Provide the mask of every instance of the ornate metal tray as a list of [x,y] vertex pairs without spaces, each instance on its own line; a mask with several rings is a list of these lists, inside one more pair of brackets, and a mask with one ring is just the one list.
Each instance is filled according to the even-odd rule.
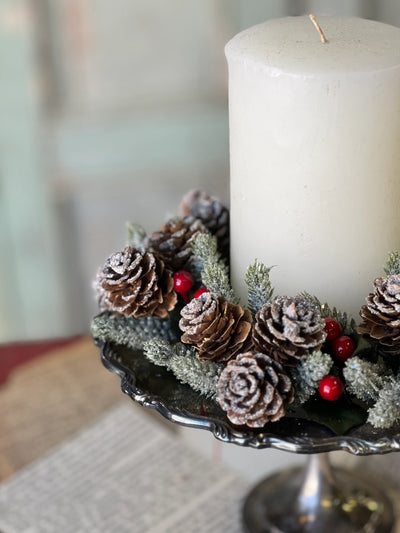
[[341,450],[357,455],[382,454],[400,450],[400,424],[388,430],[378,430],[365,423],[355,426],[339,435],[326,425],[306,419],[306,413],[299,409],[275,423],[267,424],[264,428],[256,430],[231,424],[224,413],[214,401],[206,399],[194,391],[189,386],[182,384],[168,371],[151,363],[141,351],[135,351],[123,346],[97,342],[100,349],[102,362],[106,368],[120,377],[122,390],[142,406],[154,409],[171,422],[190,427],[211,431],[216,438],[222,441],[255,448],[272,448],[297,453],[310,454]]

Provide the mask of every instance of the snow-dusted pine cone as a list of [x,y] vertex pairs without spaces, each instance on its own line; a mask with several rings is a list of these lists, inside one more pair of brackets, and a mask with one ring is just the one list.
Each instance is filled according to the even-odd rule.
[[257,350],[269,354],[283,364],[292,364],[306,357],[316,350],[320,349],[326,338],[325,323],[321,316],[320,309],[316,305],[298,297],[284,297],[277,298],[271,305],[264,305],[256,315],[253,336],[254,345]]
[[164,318],[176,306],[177,296],[174,290],[174,283],[171,271],[165,268],[164,262],[152,253],[146,252],[127,246],[123,251],[112,254],[107,260],[103,268],[99,269],[94,285],[98,294],[100,309],[113,311],[126,316],[140,317],[153,316]]
[[226,362],[240,352],[249,350],[252,345],[251,335],[252,325],[251,313],[237,305],[233,304],[222,298],[209,293],[204,293],[198,298],[193,298],[181,311],[180,329],[184,332],[181,338],[182,342],[193,345],[199,350],[198,357],[202,361]]
[[225,257],[229,257],[229,210],[217,198],[213,197],[203,190],[192,190],[183,197],[180,209],[184,216],[190,215],[201,220],[205,227],[209,230],[212,235],[216,236],[220,253]]
[[400,275],[390,275],[388,276],[375,279],[374,284],[375,290],[366,299],[366,304],[361,309],[360,314],[363,320],[357,329],[358,333],[378,342],[382,345],[383,351],[395,354],[400,353]]
[[222,409],[226,411],[230,421],[235,424],[258,428],[263,427],[266,423],[276,421],[285,415],[285,407],[293,401],[294,391],[290,379],[284,370],[281,364],[263,353],[249,353],[240,353],[235,359],[228,362],[227,366],[223,369],[218,382],[218,400]]
[[149,237],[148,244],[148,248],[162,258],[168,268],[175,272],[181,270],[189,270],[191,255],[192,257],[191,247],[193,242],[199,233],[207,232],[207,230],[201,221],[191,216],[181,218],[171,219],[164,224],[160,231],[154,233]]

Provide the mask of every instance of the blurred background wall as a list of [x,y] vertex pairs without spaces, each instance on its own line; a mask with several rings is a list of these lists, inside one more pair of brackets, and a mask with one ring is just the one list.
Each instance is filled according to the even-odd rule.
[[400,25],[400,2],[396,0],[174,0],[0,0],[0,341],[69,335],[86,331],[96,308],[90,285],[97,268],[107,256],[124,245],[126,220],[141,222],[149,232],[158,229],[168,214],[174,213],[184,192],[193,187],[205,188],[227,202],[229,166],[228,143],[227,70],[223,53],[224,44],[238,31],[268,18],[313,12],[319,14],[355,15]]

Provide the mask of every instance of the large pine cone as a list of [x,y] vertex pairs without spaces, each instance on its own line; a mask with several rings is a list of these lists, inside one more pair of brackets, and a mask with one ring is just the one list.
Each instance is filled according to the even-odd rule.
[[294,364],[296,360],[305,358],[314,351],[320,349],[326,338],[325,323],[321,316],[318,306],[298,297],[278,297],[271,305],[265,304],[256,315],[253,333],[253,339],[256,350],[267,353],[283,364]]
[[100,309],[113,311],[126,316],[140,317],[153,316],[163,318],[167,316],[169,311],[175,307],[177,300],[177,296],[173,289],[174,284],[172,272],[165,268],[163,261],[151,253],[140,251],[128,245],[122,252],[115,253],[108,258],[103,268],[99,269],[94,285],[99,297]]
[[267,423],[276,421],[285,415],[285,406],[293,401],[294,391],[290,379],[283,369],[282,365],[264,353],[241,353],[234,359],[228,362],[227,366],[222,371],[218,383],[218,400],[222,409],[226,411],[229,419],[233,424],[244,425],[257,428],[262,427]]
[[189,216],[182,218],[170,219],[158,232],[154,232],[150,237],[148,243],[149,249],[163,259],[167,267],[173,271],[177,271],[183,269],[188,271],[192,254],[191,249],[192,244],[199,233],[207,232],[207,230],[200,220]]
[[360,314],[364,321],[357,328],[358,333],[378,342],[382,345],[384,351],[395,354],[400,353],[400,275],[391,275],[384,278],[377,278],[374,282],[375,291],[366,298],[366,305],[361,307]]
[[229,257],[229,210],[216,198],[209,195],[206,191],[200,190],[192,190],[183,197],[180,209],[184,216],[190,215],[201,220],[205,227],[209,230],[211,234],[216,236],[219,250],[224,257]]
[[199,351],[198,358],[203,361],[226,362],[240,352],[248,350],[252,347],[251,335],[252,325],[251,313],[237,305],[230,303],[226,300],[209,293],[203,293],[199,298],[195,298],[181,310],[181,319],[178,326],[184,333],[181,338],[182,342],[196,346]]

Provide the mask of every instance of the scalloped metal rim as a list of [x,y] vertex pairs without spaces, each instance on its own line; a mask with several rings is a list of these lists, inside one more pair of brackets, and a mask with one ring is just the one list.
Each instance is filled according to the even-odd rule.
[[254,434],[251,430],[247,432],[230,425],[229,420],[225,423],[210,417],[197,416],[184,410],[180,410],[169,406],[160,398],[136,387],[136,377],[133,371],[129,371],[112,357],[113,347],[110,343],[97,342],[101,352],[101,359],[104,366],[121,378],[121,388],[130,398],[144,407],[154,409],[171,422],[188,427],[201,429],[210,431],[218,440],[242,446],[257,448],[272,448],[289,452],[302,454],[321,453],[341,450],[356,455],[384,454],[400,450],[400,434],[393,438],[387,437],[379,438],[374,441],[350,436],[335,436],[323,438],[311,438],[294,436],[281,437],[270,432]]

